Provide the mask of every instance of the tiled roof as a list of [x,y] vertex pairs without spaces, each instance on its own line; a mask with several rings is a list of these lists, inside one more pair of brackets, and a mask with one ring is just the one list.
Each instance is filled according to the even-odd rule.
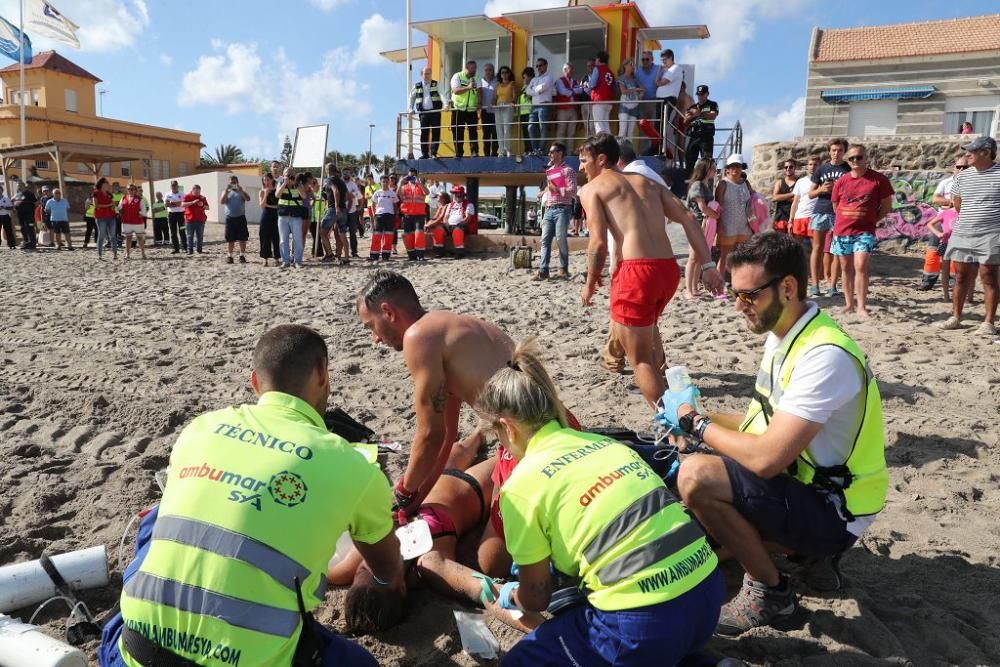
[[[46,69],[93,80],[95,82],[101,82],[100,79],[64,57],[55,51],[44,51],[34,55],[31,62],[25,65],[25,69]],[[19,64],[15,63],[0,70],[0,74],[19,71]]]
[[983,52],[1000,50],[1000,14],[945,20],[840,29],[817,29],[814,51],[810,55],[810,62],[828,62],[869,60]]

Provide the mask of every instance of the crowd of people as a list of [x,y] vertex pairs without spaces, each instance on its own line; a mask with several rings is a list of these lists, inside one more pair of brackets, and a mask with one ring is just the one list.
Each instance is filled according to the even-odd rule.
[[585,74],[576,79],[572,63],[562,64],[561,75],[549,71],[549,61],[541,57],[520,72],[520,85],[514,71],[504,64],[497,71],[493,63],[485,63],[480,76],[477,62],[469,59],[462,70],[453,74],[445,89],[433,78],[431,67],[425,67],[410,94],[410,111],[420,119],[420,158],[438,158],[444,112],[448,112],[455,157],[465,157],[467,143],[470,156],[509,157],[517,153],[514,142],[517,135],[521,141],[520,155],[541,155],[550,143],[560,143],[573,155],[579,130],[584,135],[612,132],[612,113],[617,108],[617,137],[641,145],[644,154],[673,156],[676,149],[690,171],[700,157],[712,157],[718,104],[709,99],[709,86],[698,85],[693,99],[671,49],[660,52],[660,63],[655,65],[652,51],[643,51],[639,67],[631,57],[623,61],[616,75],[608,66],[609,56],[603,50],[587,61]]

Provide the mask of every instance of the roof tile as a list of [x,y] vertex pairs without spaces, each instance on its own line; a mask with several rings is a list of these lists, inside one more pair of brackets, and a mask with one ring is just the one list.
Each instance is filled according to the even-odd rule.
[[[44,51],[34,55],[30,63],[25,64],[25,69],[46,69],[84,78],[90,79],[96,82],[101,82],[100,79],[69,60],[55,51]],[[19,64],[13,64],[0,70],[0,74],[19,71]]]
[[884,59],[983,52],[1000,50],[1000,14],[946,20],[841,29],[819,29],[814,52],[811,56],[811,62],[830,62]]

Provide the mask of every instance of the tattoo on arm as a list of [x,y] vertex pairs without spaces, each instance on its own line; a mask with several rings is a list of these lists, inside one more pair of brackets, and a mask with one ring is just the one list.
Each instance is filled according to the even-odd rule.
[[431,401],[434,412],[439,414],[444,412],[447,400],[446,390],[444,381],[442,382],[432,397]]
[[600,276],[603,269],[604,259],[604,255],[601,251],[590,250],[588,253],[587,265],[588,269],[588,278],[591,280],[597,280]]

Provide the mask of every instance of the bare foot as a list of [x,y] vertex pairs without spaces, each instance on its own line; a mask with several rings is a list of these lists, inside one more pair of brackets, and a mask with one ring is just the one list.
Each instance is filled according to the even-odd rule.
[[857,311],[857,315],[862,318],[865,319],[869,318],[869,314],[867,310],[863,308],[858,308]]
[[852,305],[845,305],[842,310],[841,312],[844,314],[850,314],[855,312],[855,307]]
[[684,294],[684,298],[689,301],[701,299],[701,293],[695,293],[685,290]]

